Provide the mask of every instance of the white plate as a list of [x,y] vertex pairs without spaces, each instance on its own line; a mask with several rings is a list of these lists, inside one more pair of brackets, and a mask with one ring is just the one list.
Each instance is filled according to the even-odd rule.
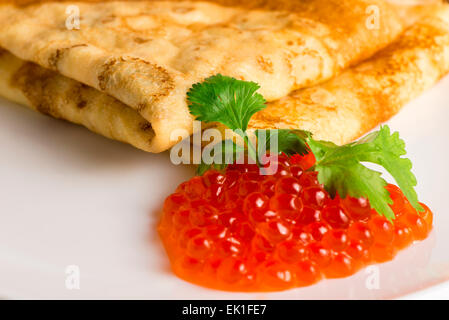
[[[336,280],[325,280],[313,286],[277,293],[240,294],[208,290],[179,280],[169,270],[168,262],[156,232],[156,226],[162,202],[182,181],[192,176],[194,169],[184,166],[175,166],[170,163],[168,154],[147,154],[129,146],[100,137],[81,127],[46,117],[4,100],[0,102],[0,298],[87,298],[210,299],[270,298],[277,299],[391,298],[409,294],[449,279],[449,216],[447,212],[447,184],[449,180],[449,153],[448,149],[449,127],[449,77],[409,105],[389,123],[393,130],[398,130],[406,141],[410,157],[414,163],[414,171],[419,179],[418,192],[421,200],[429,205],[435,213],[435,229],[428,239],[403,251],[393,261],[364,270],[349,278]],[[66,274],[66,267],[76,265],[80,272],[80,289],[68,289],[65,281],[75,273]],[[373,279],[379,275],[379,288],[372,287]]]

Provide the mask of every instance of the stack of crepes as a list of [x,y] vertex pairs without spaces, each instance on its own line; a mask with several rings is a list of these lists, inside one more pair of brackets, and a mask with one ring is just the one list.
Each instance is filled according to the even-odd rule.
[[79,124],[107,137],[125,142],[148,152],[162,152],[178,142],[178,135],[172,132],[184,132],[184,137],[192,133],[193,118],[188,111],[186,93],[192,85],[218,73],[261,84],[260,92],[268,101],[268,107],[254,116],[250,128],[292,128],[309,130],[318,138],[332,141],[338,144],[346,143],[362,135],[395,114],[408,102],[433,85],[449,71],[449,8],[440,1],[429,1],[421,5],[399,5],[379,0],[266,0],[156,1],[88,1],[74,2],[21,0],[1,2],[0,14],[0,95],[50,116]]

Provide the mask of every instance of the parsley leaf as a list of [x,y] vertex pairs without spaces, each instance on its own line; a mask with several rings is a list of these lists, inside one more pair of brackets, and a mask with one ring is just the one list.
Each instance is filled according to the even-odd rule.
[[385,188],[387,184],[379,172],[367,168],[360,162],[369,162],[381,165],[391,174],[415,209],[421,210],[414,187],[417,181],[411,170],[411,160],[400,157],[405,154],[405,142],[399,138],[398,132],[391,135],[389,126],[383,126],[380,130],[369,135],[356,142],[342,146],[338,146],[332,143],[309,139],[308,143],[317,160],[314,168],[318,173],[318,178],[332,197],[337,193],[344,198],[348,195],[354,197],[366,197],[375,210],[389,219],[394,219],[394,213],[388,205],[392,203],[389,193]]
[[[309,151],[306,143],[306,139],[312,134],[310,132],[299,130],[277,129],[270,130],[256,130],[255,132],[258,142],[257,147],[259,156],[263,155],[267,150],[274,151],[275,148],[278,153],[284,153],[289,156],[295,154],[306,155]],[[276,141],[278,143],[272,143]]]
[[239,80],[219,74],[208,78],[201,83],[194,84],[187,94],[187,98],[189,103],[190,113],[195,116],[197,120],[208,122],[219,122],[233,130],[237,130],[246,131],[249,121],[253,114],[265,108],[265,100],[262,95],[255,92],[261,87],[256,83]]
[[407,158],[402,158],[400,157],[406,155],[405,142],[399,137],[399,133],[397,132],[390,134],[390,128],[387,126],[382,126],[375,136],[368,136],[364,139],[370,139],[363,143],[372,143],[377,151],[364,154],[366,157],[361,160],[378,164],[382,166],[391,174],[406,197],[414,208],[419,211],[423,211],[423,209],[419,203],[417,195],[414,188],[417,184],[416,178],[412,172],[412,162]]
[[[199,165],[197,169],[197,174],[202,175],[208,170],[212,168],[219,170],[223,170],[229,164],[233,163],[240,158],[240,156],[244,154],[245,148],[239,145],[230,139],[221,141],[217,144],[212,145],[205,148],[202,153],[202,161]],[[204,155],[206,152],[211,155],[209,161],[204,161]]]

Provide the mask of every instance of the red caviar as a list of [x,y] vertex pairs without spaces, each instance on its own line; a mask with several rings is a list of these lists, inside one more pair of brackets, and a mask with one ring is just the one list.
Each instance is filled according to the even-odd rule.
[[429,208],[422,204],[424,211],[419,213],[412,207],[398,187],[391,185],[386,186],[393,201],[392,207],[396,217],[393,224],[373,210],[365,198],[332,199],[317,180],[316,172],[305,171],[314,164],[313,155],[288,157],[279,156],[279,169],[275,175],[260,175],[257,165],[229,165],[225,172],[209,170],[201,177],[195,177],[179,186],[175,192],[166,199],[159,231],[175,274],[184,280],[210,288],[233,291],[274,291],[310,285],[324,278],[336,278],[349,276],[368,264],[391,260],[399,250],[409,245],[414,241],[426,238],[432,228],[433,215]]

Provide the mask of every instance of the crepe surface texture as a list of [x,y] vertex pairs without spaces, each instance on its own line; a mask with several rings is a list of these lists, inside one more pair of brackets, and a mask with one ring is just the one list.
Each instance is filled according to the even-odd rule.
[[[175,129],[186,129],[187,135],[192,132],[192,119],[186,104],[186,91],[194,84],[213,74],[221,73],[241,79],[255,81],[261,85],[261,92],[269,102],[284,97],[292,91],[328,80],[346,68],[370,56],[390,43],[402,30],[403,26],[391,6],[380,0],[333,0],[279,1],[245,1],[243,6],[234,6],[237,1],[216,1],[224,5],[208,2],[127,1],[92,3],[69,3],[79,8],[80,18],[79,29],[68,29],[66,23],[69,18],[67,3],[47,2],[23,6],[8,4],[0,5],[0,45],[18,58],[29,61],[54,72],[46,82],[61,81],[60,75],[91,87],[80,89],[90,97],[94,94],[91,88],[113,97],[131,110],[126,111],[145,125],[147,141],[136,146],[147,151],[156,152],[165,150],[177,142],[169,137]],[[36,106],[38,94],[32,94],[32,85],[25,91],[34,97],[27,102],[36,109],[51,115],[84,125],[110,137],[124,128],[113,129],[114,123],[102,117],[113,112],[103,107],[101,112],[86,108],[81,111],[63,111],[65,107],[72,110],[71,104],[77,105],[69,88],[77,92],[77,87],[72,83],[65,86],[49,85],[42,88],[47,95],[66,95],[70,102],[67,107],[61,101],[54,111],[51,99],[46,100],[46,106]],[[375,4],[380,12],[380,25],[375,28],[367,28],[367,8]],[[107,98],[87,102],[86,105],[97,104]],[[48,76],[43,72],[38,78],[42,81]],[[130,140],[119,133],[120,140]]]
[[317,139],[330,140],[338,144],[347,143],[359,137],[394,115],[408,102],[435,84],[438,80],[449,72],[449,5],[439,5],[426,9],[426,15],[408,29],[393,43],[370,59],[346,71],[326,83],[294,92],[287,97],[268,104],[268,107],[254,116],[250,124],[251,128],[299,128],[312,131]]
[[42,67],[36,64],[22,60],[13,55],[5,50],[0,50],[0,95],[10,100],[27,106],[34,110],[53,117],[66,120],[84,126],[92,131],[109,138],[128,143],[142,150],[151,151],[151,144],[155,134],[149,122],[141,116],[138,112],[110,96],[86,85],[61,75],[54,71]]

